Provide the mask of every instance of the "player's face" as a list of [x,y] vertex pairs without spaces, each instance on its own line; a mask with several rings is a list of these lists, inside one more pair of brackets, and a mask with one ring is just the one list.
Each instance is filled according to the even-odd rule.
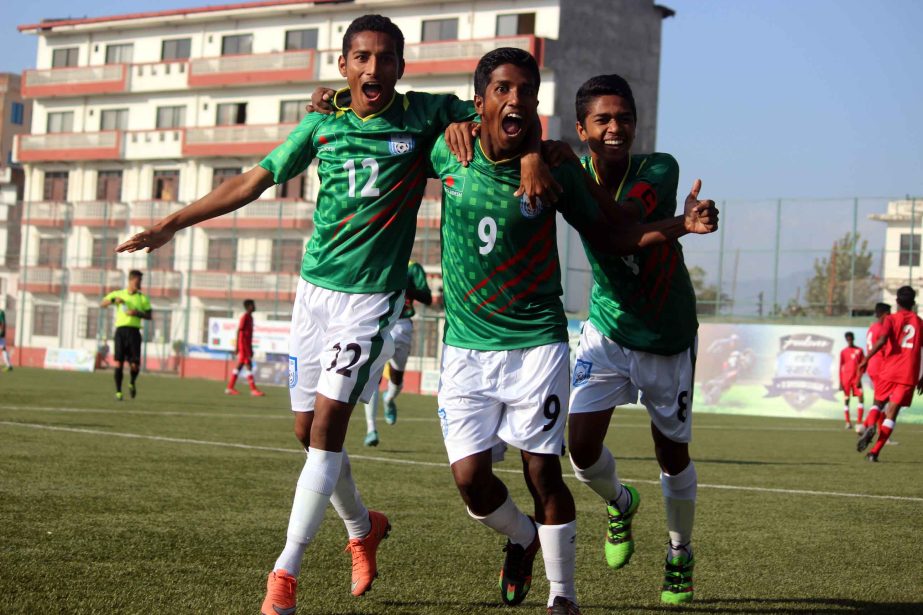
[[476,95],[474,99],[476,110],[482,116],[481,139],[490,139],[494,149],[508,155],[518,153],[524,144],[528,130],[537,121],[538,89],[527,69],[510,64],[502,64],[493,71],[483,97]]
[[588,112],[583,122],[577,122],[576,126],[578,135],[582,141],[587,143],[593,156],[609,162],[618,162],[627,158],[636,134],[636,117],[627,99],[617,95],[605,95],[593,99],[588,106]]
[[130,277],[129,279],[128,286],[131,291],[139,291],[141,288],[141,277]]
[[396,82],[403,75],[404,61],[398,58],[395,41],[387,34],[379,32],[365,31],[359,33],[352,38],[350,50],[346,57],[339,56],[339,69],[342,76],[346,77],[350,91],[352,108],[361,117],[378,112],[390,102],[394,94]]

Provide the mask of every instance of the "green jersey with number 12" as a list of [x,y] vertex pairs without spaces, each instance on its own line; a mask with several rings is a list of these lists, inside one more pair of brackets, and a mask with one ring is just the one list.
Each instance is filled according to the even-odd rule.
[[[540,204],[534,207],[523,197],[512,196],[520,184],[519,159],[493,162],[484,154],[478,139],[473,160],[466,168],[457,162],[441,136],[434,145],[431,157],[433,169],[443,184],[442,211],[442,261],[446,318],[444,341],[450,346],[483,351],[529,348],[567,340],[566,319],[560,297],[562,293],[556,238],[556,209]],[[567,163],[553,170],[553,175],[565,191],[556,206],[568,222],[580,228],[601,222],[601,212],[586,187],[584,172],[574,163]]]
[[[594,283],[588,320],[604,335],[626,348],[663,355],[677,354],[689,348],[697,332],[696,299],[679,242],[674,241],[646,248],[630,256],[621,257],[603,254],[583,242],[593,273]],[[639,207],[641,222],[669,219],[676,215],[676,196],[679,172],[677,161],[667,153],[632,156],[616,200]],[[586,170],[598,182],[598,176],[591,159],[588,155],[580,160]]]
[[425,185],[428,168],[427,154],[434,139],[452,122],[474,119],[473,105],[454,96],[409,92],[405,94],[396,93],[390,104],[378,113],[360,119],[350,108],[339,108],[332,114],[309,113],[283,143],[274,149],[259,165],[271,173],[276,183],[283,183],[305,171],[315,157],[319,160],[318,174],[321,184],[314,215],[314,229],[302,261],[301,276],[316,286],[348,293],[376,293],[403,290],[407,282],[407,265],[415,236],[416,218]]

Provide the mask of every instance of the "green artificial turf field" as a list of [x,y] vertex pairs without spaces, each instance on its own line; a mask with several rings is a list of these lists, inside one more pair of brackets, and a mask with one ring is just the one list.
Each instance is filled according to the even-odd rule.
[[[222,383],[142,375],[137,399],[118,403],[112,398],[111,374],[84,374],[20,369],[0,375],[0,613],[257,614],[267,574],[284,543],[291,498],[304,458],[292,433],[287,390],[270,387],[266,398],[225,397]],[[865,462],[839,420],[776,419],[700,413],[696,418],[692,450],[700,481],[695,535],[696,601],[685,612],[726,613],[923,613],[923,426],[898,424],[894,437],[900,444],[884,448],[879,465]],[[515,611],[499,605],[497,582],[504,539],[469,518],[451,480],[432,397],[405,395],[399,398],[400,418],[394,427],[379,423],[380,447],[363,448],[364,422],[361,408],[355,412],[347,442],[357,483],[368,506],[388,513],[394,529],[379,551],[380,577],[369,594],[357,599],[349,595],[350,564],[343,525],[331,510],[305,558],[299,586],[298,614],[411,614],[544,613],[547,589],[541,557],[537,557],[532,594]],[[675,612],[658,601],[666,536],[660,489],[646,414],[638,409],[617,411],[606,442],[616,455],[620,477],[637,485],[643,499],[635,524],[637,551],[628,568],[607,570],[603,559],[604,507],[594,494],[568,476],[578,506],[578,592],[584,614]],[[515,453],[497,468],[521,508],[532,512]]]

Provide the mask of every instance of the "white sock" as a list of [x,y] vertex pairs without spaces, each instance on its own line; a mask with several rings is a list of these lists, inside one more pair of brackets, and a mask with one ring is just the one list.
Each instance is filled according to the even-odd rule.
[[296,488],[287,534],[286,546],[276,562],[274,570],[283,569],[297,577],[300,572],[301,564],[305,549],[316,533],[323,520],[325,511],[341,471],[343,453],[309,448],[309,454]]
[[10,357],[7,350],[5,348],[2,352],[6,366],[11,366],[11,362]]
[[663,495],[664,495],[668,530],[672,547],[687,545],[691,540],[694,521],[695,505],[697,490],[697,474],[694,464],[691,460],[689,464],[682,472],[672,476],[662,472],[660,476]]
[[386,403],[394,400],[398,396],[402,389],[404,385],[397,385],[390,381],[389,382],[388,387],[384,397]]
[[864,411],[864,407],[863,403],[859,402],[857,406],[857,410],[861,412],[862,411]]
[[620,512],[627,510],[631,504],[631,497],[629,492],[618,480],[616,469],[616,462],[608,448],[604,446],[599,459],[587,468],[583,469],[578,468],[571,458],[571,464],[577,479],[588,486],[608,503],[613,501]]
[[536,526],[531,519],[521,512],[508,495],[506,501],[494,511],[483,517],[478,516],[468,509],[468,513],[471,517],[501,534],[506,535],[512,543],[527,547],[532,543],[536,535]]
[[367,433],[377,430],[376,425],[376,418],[379,400],[379,393],[376,389],[369,403],[365,405],[365,413],[367,425]]
[[551,607],[555,597],[562,596],[576,603],[575,577],[576,555],[576,521],[572,521],[566,524],[558,525],[546,525],[538,524],[538,531],[546,573],[550,588],[547,606]]
[[344,448],[340,474],[331,496],[331,503],[345,525],[348,532],[349,538],[361,538],[367,535],[371,529],[371,524],[368,510],[364,504],[354,482],[351,472],[351,465],[348,455]]

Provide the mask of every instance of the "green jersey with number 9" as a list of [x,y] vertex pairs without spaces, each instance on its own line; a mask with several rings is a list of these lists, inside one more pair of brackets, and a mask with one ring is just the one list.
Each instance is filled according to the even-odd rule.
[[[589,319],[602,334],[623,346],[634,350],[672,356],[689,348],[697,332],[696,300],[679,241],[674,241],[646,248],[633,255],[621,257],[601,253],[583,242],[593,272],[594,284],[591,295]],[[616,199],[639,209],[641,223],[675,217],[677,207],[676,196],[679,172],[677,161],[670,154],[654,153],[645,155],[632,155]],[[598,177],[591,158],[587,156],[580,160],[587,172],[598,181]]]
[[378,113],[360,119],[350,108],[337,108],[333,114],[307,114],[285,141],[260,162],[260,166],[270,172],[278,185],[304,172],[315,157],[319,160],[318,173],[321,182],[314,215],[314,231],[308,243],[301,267],[301,277],[317,286],[346,293],[376,293],[403,290],[407,283],[407,268],[415,234],[417,214],[424,189],[428,167],[426,157],[432,142],[451,123],[475,118],[473,105],[454,96],[409,92],[405,94],[396,93],[390,104]]
[[450,346],[481,351],[523,349],[568,340],[566,318],[560,297],[562,292],[556,234],[556,209],[570,223],[579,228],[601,223],[602,215],[586,186],[583,171],[574,163],[563,164],[551,172],[564,191],[555,209],[540,203],[534,207],[523,197],[512,196],[521,183],[519,159],[495,162],[487,158],[478,139],[475,144],[473,161],[466,168],[457,162],[440,136],[433,147],[431,158],[434,172],[443,184],[442,211],[442,263],[446,320],[444,342]]

